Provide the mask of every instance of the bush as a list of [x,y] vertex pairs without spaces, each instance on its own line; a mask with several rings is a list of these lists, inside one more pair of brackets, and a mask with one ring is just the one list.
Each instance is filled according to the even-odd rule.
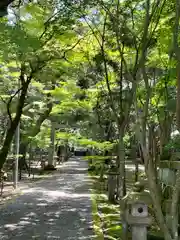
[[163,148],[163,151],[160,157],[161,160],[170,160],[171,157],[173,153],[178,152],[180,152],[180,136],[179,134],[175,136],[174,135],[173,139],[171,139],[167,145]]

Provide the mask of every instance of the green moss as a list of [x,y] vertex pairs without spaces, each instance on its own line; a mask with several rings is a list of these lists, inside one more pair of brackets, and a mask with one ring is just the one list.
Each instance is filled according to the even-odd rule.
[[101,226],[102,225],[100,217],[98,213],[97,203],[96,201],[96,197],[95,197],[96,195],[92,189],[91,195],[92,207],[93,224],[94,232],[96,236],[96,239],[99,240],[104,240],[103,232]]
[[[105,191],[102,186],[105,184],[103,182],[99,182],[99,179],[96,177],[92,177],[94,180],[94,187],[92,196],[93,212],[93,213],[97,213],[94,216],[95,228],[97,231],[96,235],[100,234],[99,233],[99,229],[101,229],[101,235],[96,239],[109,239],[114,240],[119,239],[122,233],[122,229],[120,223],[120,210],[119,205],[109,203],[106,192]],[[99,226],[99,228],[96,227]]]

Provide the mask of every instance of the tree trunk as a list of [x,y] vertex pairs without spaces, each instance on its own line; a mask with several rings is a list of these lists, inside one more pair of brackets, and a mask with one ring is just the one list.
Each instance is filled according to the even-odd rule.
[[135,182],[139,181],[138,180],[139,170],[139,163],[137,157],[137,147],[135,134],[131,140],[131,158],[133,163],[134,161],[135,167]]
[[64,156],[64,160],[65,162],[68,161],[69,155],[69,150],[68,139],[65,144],[64,152],[65,150]]
[[151,154],[149,153],[149,149],[147,145],[146,138],[146,131],[147,121],[149,106],[150,90],[148,82],[148,80],[145,69],[145,65],[143,69],[143,74],[146,86],[147,93],[145,105],[144,103],[143,116],[139,117],[137,103],[136,104],[137,123],[136,125],[137,129],[136,135],[137,133],[137,138],[139,139],[140,145],[142,151],[147,178],[148,182],[148,186],[150,193],[154,209],[154,213],[159,226],[164,235],[164,239],[167,240],[172,240],[170,232],[166,223],[165,220],[162,209],[161,202],[162,204],[161,197],[161,192],[159,188],[159,186],[156,181],[156,176],[154,167],[154,163]]
[[162,211],[161,200],[161,194],[159,190],[158,186],[156,182],[156,178],[154,169],[154,165],[152,159],[150,159],[150,155],[148,153],[145,148],[143,148],[143,152],[145,161],[145,168],[147,176],[148,181],[148,185],[150,192],[153,204],[154,209],[154,213],[156,217],[156,219],[158,223],[160,228],[164,235],[164,239],[167,240],[173,240],[169,231]]
[[20,157],[19,160],[19,180],[23,179],[22,178],[22,170],[25,168],[27,170],[28,174],[30,174],[30,170],[26,161],[26,155],[28,148],[27,144],[22,142],[20,143],[19,152]]
[[117,162],[118,166],[117,165],[118,169],[118,183],[117,190],[118,188],[117,194],[119,198],[121,198],[126,195],[126,189],[125,172],[125,152],[123,139],[124,135],[124,132],[121,128],[120,130],[119,138],[118,149],[118,164]]
[[[145,165],[145,169],[148,181],[148,186],[150,193],[154,209],[154,213],[159,226],[164,235],[164,239],[167,240],[173,240],[172,238],[164,217],[161,204],[161,192],[159,186],[156,181],[156,177],[153,160],[151,154],[150,156],[149,150],[145,142],[144,141],[145,138],[142,135],[146,133],[143,131],[141,131],[141,123],[140,120],[137,124],[138,128],[137,135],[139,138],[142,151]],[[148,104],[146,106],[148,109]],[[144,118],[143,121],[145,120]]]
[[163,149],[166,144],[168,144],[169,140],[170,140],[171,132],[171,127],[173,119],[171,116],[168,116],[168,112],[164,120],[163,118],[163,121],[159,121],[160,127],[160,154],[164,153],[163,152]]
[[177,91],[176,106],[176,119],[178,131],[180,131],[180,101],[179,103],[180,99],[180,61],[178,61],[177,66]]
[[10,126],[8,130],[7,131],[5,139],[2,147],[0,151],[0,170],[2,169],[7,157],[15,132],[20,120],[26,97],[28,88],[30,82],[30,78],[28,81],[23,84],[21,92],[18,103],[16,110],[16,114],[14,119],[10,122]]
[[104,178],[104,175],[105,167],[104,163],[101,163],[100,168],[100,177],[99,178],[100,182],[102,182]]
[[31,174],[31,163],[33,160],[34,155],[32,147],[32,145],[30,144],[28,152],[29,154],[28,164],[29,168],[29,178]]
[[55,123],[53,122],[51,122],[51,127],[50,142],[49,150],[48,159],[48,165],[50,166],[54,166],[54,159],[55,143]]
[[[47,118],[52,110],[53,105],[52,102],[49,102],[47,105],[47,109],[41,114],[36,122],[36,124],[32,130],[27,132],[25,137],[21,137],[21,139],[23,143],[23,145],[27,145],[22,148],[26,149],[23,151],[24,158],[23,161],[26,161],[25,157],[26,155],[26,153],[28,149],[28,145],[30,144],[31,140],[31,138],[35,137],[40,131],[41,126],[42,124]],[[23,163],[26,165],[28,165],[25,162]],[[26,137],[28,136],[29,138]]]
[[[176,184],[175,184],[173,193],[172,197],[171,212],[171,227],[173,238],[173,240],[178,240],[178,229],[179,209],[178,204],[179,206],[180,187],[180,170],[178,170],[176,174]],[[178,61],[177,66],[177,93],[176,106],[177,104],[176,111],[176,118],[177,128],[180,134],[180,131],[180,93],[180,61]],[[179,11],[180,9],[180,3],[179,5]]]

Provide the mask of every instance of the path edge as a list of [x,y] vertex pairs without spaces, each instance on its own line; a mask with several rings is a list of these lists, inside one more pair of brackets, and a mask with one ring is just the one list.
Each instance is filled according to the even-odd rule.
[[104,237],[102,227],[101,219],[99,215],[97,203],[96,198],[96,194],[94,190],[92,188],[91,191],[91,195],[92,209],[93,225],[94,232],[96,236],[96,240],[104,240]]

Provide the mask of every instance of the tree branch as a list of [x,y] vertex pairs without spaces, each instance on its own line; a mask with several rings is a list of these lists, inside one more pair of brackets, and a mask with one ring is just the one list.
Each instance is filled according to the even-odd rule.
[[108,91],[109,92],[110,102],[111,107],[117,122],[118,125],[119,123],[119,119],[118,115],[114,106],[114,102],[111,89],[110,87],[109,80],[108,72],[107,63],[105,55],[104,45],[105,43],[105,32],[106,28],[107,14],[106,14],[104,22],[103,31],[102,38],[102,42],[100,46],[101,48],[101,52],[103,59],[104,66],[105,72],[105,78]]
[[10,108],[13,98],[23,89],[21,88],[19,89],[12,95],[11,96],[7,102],[0,96],[1,100],[6,104],[7,112],[10,120],[12,123],[12,118]]

